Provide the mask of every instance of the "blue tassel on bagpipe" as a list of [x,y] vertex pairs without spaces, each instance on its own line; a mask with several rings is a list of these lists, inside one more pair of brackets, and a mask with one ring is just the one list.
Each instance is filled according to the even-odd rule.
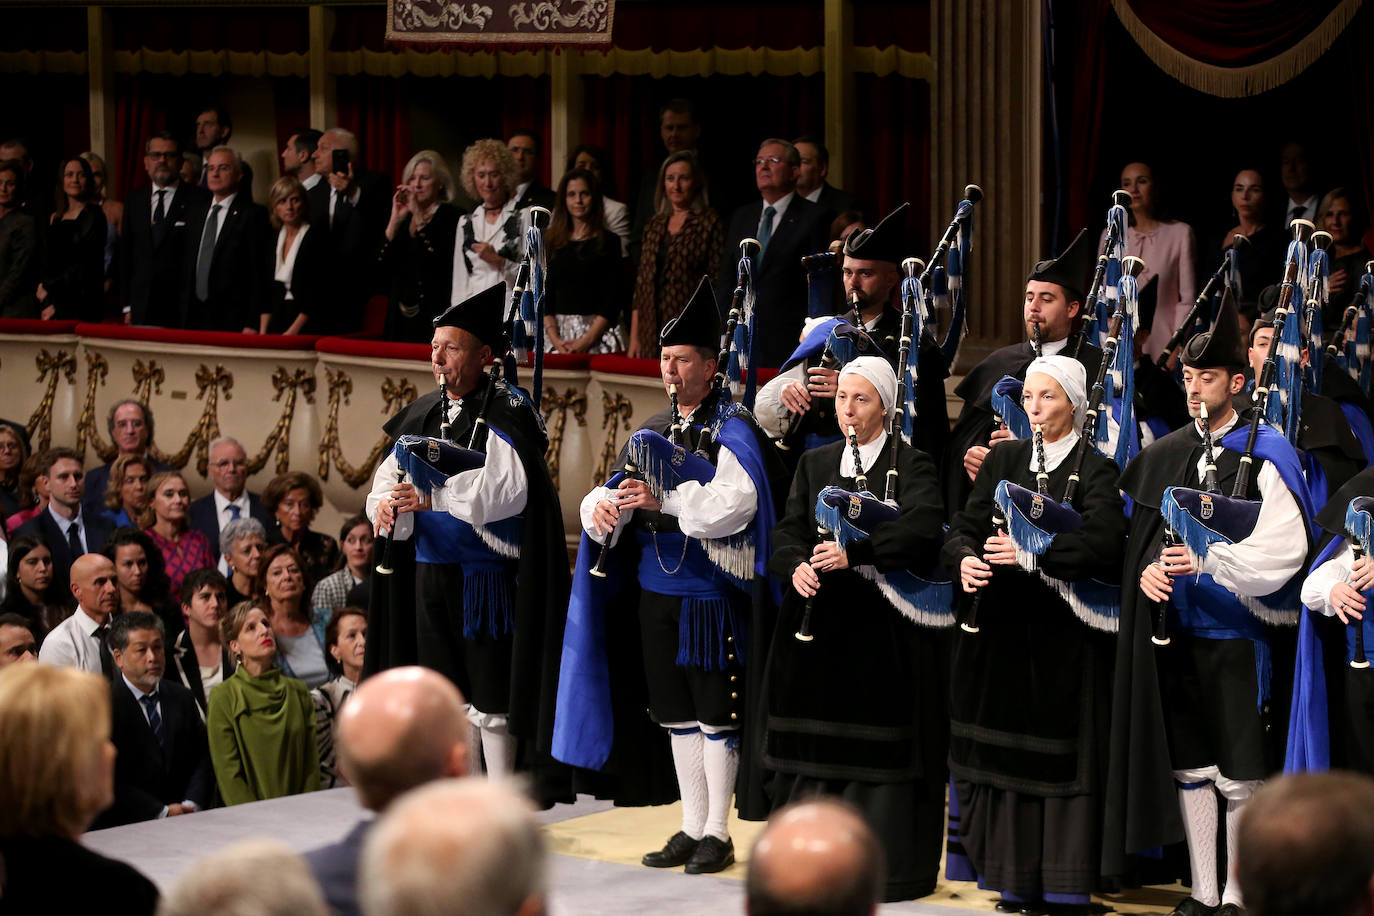
[[995,384],[991,398],[991,406],[994,413],[1001,418],[1015,439],[1030,439],[1033,434],[1032,426],[1024,410],[1021,401],[1023,381],[1010,376],[1005,376]]
[[1110,374],[1113,380],[1113,390],[1120,393],[1106,402],[1117,423],[1118,439],[1113,457],[1119,468],[1124,469],[1140,450],[1139,429],[1134,416],[1135,383],[1134,378],[1134,335],[1138,321],[1138,283],[1137,278],[1124,273],[1120,279],[1119,292],[1125,315],[1118,348]]
[[627,461],[636,467],[656,498],[661,499],[663,494],[675,491],[679,483],[685,480],[693,480],[699,483],[707,483],[714,479],[716,468],[711,462],[674,445],[662,435],[651,430],[640,429],[633,434],[627,444]]
[[[902,422],[902,431],[908,442],[913,437],[917,416],[917,385],[919,369],[919,352],[924,326],[921,304],[925,295],[918,276],[902,280],[901,290],[905,311],[909,308],[912,314],[911,342],[905,367],[905,399]],[[951,259],[956,257],[956,251],[951,247],[950,252]],[[937,271],[937,278],[934,285],[939,283]]]
[[[1321,355],[1324,351],[1324,337],[1322,323],[1322,314],[1329,300],[1329,256],[1326,250],[1320,247],[1314,247],[1310,255],[1309,268],[1309,290],[1307,301],[1310,308],[1304,310],[1304,323],[1306,327],[1305,343],[1310,355],[1309,365],[1305,369],[1304,378],[1306,389],[1319,395],[1322,388],[1322,375],[1324,360]],[[1307,324],[1308,310],[1312,312],[1310,325]]]
[[419,490],[426,491],[442,487],[453,475],[485,465],[486,455],[482,452],[466,449],[444,440],[414,435],[402,435],[397,440],[392,452],[399,465]]
[[1371,551],[1371,544],[1374,540],[1374,497],[1355,497],[1348,505],[1345,520],[1345,529],[1351,541],[1359,545],[1361,549],[1367,556],[1374,555]]
[[946,275],[951,315],[945,337],[940,346],[947,366],[954,366],[966,328],[967,305],[966,301],[965,278],[972,253],[973,206],[969,204],[967,216],[947,255]]
[[1304,380],[1301,365],[1301,350],[1304,343],[1302,329],[1302,290],[1300,286],[1294,289],[1293,297],[1294,307],[1288,316],[1276,350],[1276,392],[1272,393],[1267,408],[1267,418],[1271,424],[1282,430],[1285,436],[1296,448],[1300,425],[1300,414]]
[[757,383],[757,369],[755,364],[756,312],[756,294],[753,277],[756,262],[751,258],[743,258],[739,263],[739,269],[743,274],[745,292],[741,305],[741,311],[730,346],[729,362],[726,368],[727,392],[733,397],[740,392],[740,401],[752,410]]
[[[544,348],[542,344],[541,331],[546,308],[545,289],[547,259],[541,231],[537,226],[531,226],[526,235],[526,243],[531,263],[531,275],[529,295],[532,300],[533,323],[531,327],[527,318],[527,330],[533,344],[533,371],[530,392],[533,403],[537,405],[542,402],[542,388]],[[527,312],[522,301],[522,313]]]

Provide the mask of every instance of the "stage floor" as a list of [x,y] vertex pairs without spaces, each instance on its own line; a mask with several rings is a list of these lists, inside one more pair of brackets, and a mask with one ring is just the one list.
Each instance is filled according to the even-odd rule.
[[[716,876],[687,876],[680,870],[650,870],[637,864],[641,854],[662,844],[680,825],[680,808],[676,805],[647,808],[615,808],[608,803],[584,797],[573,805],[560,805],[538,815],[548,833],[553,859],[550,912],[555,916],[642,916],[645,912],[674,916],[743,913],[743,881],[749,849],[763,824],[731,820],[738,864]],[[169,887],[197,858],[242,839],[270,836],[301,852],[339,839],[363,814],[351,789],[337,789],[88,833],[83,841],[94,850],[134,865],[161,887]],[[935,894],[921,900],[882,906],[882,914],[926,914],[932,916],[991,912],[996,896],[963,883],[942,883]],[[1183,894],[1181,888],[1145,888],[1118,899],[1100,899],[1102,913],[1168,914]]]

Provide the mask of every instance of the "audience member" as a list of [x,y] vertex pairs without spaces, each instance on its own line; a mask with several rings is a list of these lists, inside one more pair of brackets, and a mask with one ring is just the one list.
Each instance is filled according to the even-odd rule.
[[[660,136],[667,158],[681,152],[697,153],[701,130],[694,103],[684,98],[672,98],[659,109]],[[649,171],[643,174],[635,201],[630,243],[631,258],[638,264],[642,259],[641,247],[644,232],[650,220],[660,212],[660,194],[663,187],[663,176],[661,168],[658,172]],[[703,175],[702,188],[706,185],[704,173],[699,163],[695,170]],[[657,354],[657,341],[649,352]]]
[[626,349],[618,326],[622,293],[622,256],[619,237],[603,226],[604,210],[596,177],[589,171],[576,169],[565,174],[558,184],[557,199],[546,236],[547,264],[544,330],[548,352],[575,353],[607,353]]
[[295,549],[287,544],[276,544],[268,549],[262,561],[258,578],[255,584],[254,601],[267,613],[278,648],[278,663],[286,676],[299,679],[312,689],[328,680],[329,672],[326,660],[326,628],[329,617],[328,611],[310,609],[307,598],[309,588],[300,558]]
[[332,678],[311,691],[315,715],[315,736],[321,767],[321,788],[325,789],[348,784],[347,778],[339,772],[336,756],[337,729],[339,712],[361,682],[367,630],[367,612],[361,608],[345,606],[334,611],[329,617],[325,636],[326,658]]
[[20,510],[5,519],[5,530],[13,535],[24,524],[46,510],[50,499],[46,478],[41,478],[42,470],[39,466],[40,453],[30,454],[20,467],[18,491]]
[[277,645],[266,613],[250,601],[230,607],[221,621],[221,637],[238,665],[232,674],[210,691],[206,721],[211,758],[220,795],[227,806],[316,790],[319,783],[319,764],[313,734],[313,709],[308,690],[301,681],[285,676],[276,665]]
[[[116,456],[129,454],[138,455],[148,455],[155,430],[154,418],[151,408],[134,398],[124,398],[115,402],[107,413],[107,431],[116,450]],[[112,469],[112,463],[103,463],[88,470],[85,475],[85,494],[83,498],[83,510],[92,517],[103,515],[106,508],[105,500],[108,490],[108,482]],[[155,470],[169,470],[168,466],[155,463]],[[137,524],[137,516],[132,516],[132,522]]]
[[1281,181],[1287,196],[1285,219],[1282,224],[1286,235],[1288,227],[1294,219],[1304,219],[1317,223],[1320,195],[1315,189],[1309,158],[1304,144],[1296,139],[1284,144],[1280,152]]
[[144,454],[126,453],[118,456],[108,468],[108,476],[103,499],[103,515],[114,526],[136,526],[147,506],[148,500],[148,483],[156,471],[154,462]]
[[[246,490],[248,471],[248,458],[242,445],[232,437],[221,436],[210,443],[208,450],[208,473],[214,489],[211,493],[192,502],[189,511],[190,526],[205,535],[212,547],[220,547],[222,528],[230,522],[240,519],[257,519],[264,528],[271,523],[271,516],[263,507],[259,495]],[[228,575],[227,552],[221,548],[226,557],[219,564],[220,571]],[[257,574],[254,569],[249,579]]]
[[315,168],[314,157],[322,132],[311,128],[301,128],[296,130],[289,136],[280,156],[282,163],[281,175],[296,177],[307,192],[323,179],[323,174]]
[[391,211],[379,257],[380,269],[389,287],[389,302],[384,336],[388,341],[427,342],[432,335],[432,319],[448,307],[451,291],[454,248],[460,212],[451,202],[455,184],[444,159],[434,150],[422,150],[407,162],[400,183],[392,197]]
[[[205,189],[213,191],[209,182],[209,163],[210,153],[220,147],[228,146],[232,137],[233,127],[229,112],[221,106],[213,106],[202,111],[197,117],[195,123],[195,134],[196,146],[203,161],[203,168],[192,182]],[[250,201],[253,196],[253,172],[246,162],[242,164],[241,183],[244,194]]]
[[858,210],[847,210],[837,215],[831,224],[830,234],[831,242],[831,250],[836,250],[835,243],[840,243],[841,250],[843,245],[854,232],[861,231],[868,227],[865,222],[863,213]]
[[754,237],[762,247],[755,268],[756,313],[759,326],[768,330],[758,341],[756,358],[761,366],[779,367],[795,348],[806,313],[807,295],[804,272],[798,269],[800,258],[826,249],[831,216],[822,208],[794,193],[801,159],[795,147],[781,139],[767,139],[760,146],[754,161],[755,181],[762,199],[737,208],[731,216],[717,281],[717,302],[728,304],[737,279],[733,267],[739,260],[741,240]]
[[211,199],[190,200],[188,208],[180,326],[188,329],[254,333],[256,329],[266,302],[270,243],[267,210],[253,201],[242,181],[244,177],[242,162],[237,151],[220,145],[207,154],[204,172]]
[[1339,772],[1289,774],[1258,789],[1242,816],[1235,853],[1245,904],[1244,912],[1253,916],[1367,916],[1374,911],[1374,826],[1366,814],[1374,807],[1374,781],[1362,774]]
[[214,786],[205,728],[191,691],[180,684],[165,678],[165,633],[158,617],[139,610],[118,615],[109,626],[108,641],[113,660],[120,673],[111,683],[112,739],[117,749],[114,804],[97,820],[97,826],[106,827],[192,813],[210,807],[213,800]]
[[518,175],[512,195],[516,200],[516,209],[523,209],[530,206],[539,206],[551,211],[556,201],[554,192],[538,180],[542,157],[542,143],[540,135],[532,129],[523,128],[517,130],[510,135],[507,146],[515,162]]
[[190,528],[188,521],[189,493],[183,476],[177,471],[162,471],[154,475],[149,482],[149,503],[139,522],[163,557],[169,588],[168,597],[174,600],[184,576],[194,569],[214,567],[215,561],[208,539],[200,532]]
[[4,910],[14,913],[92,913],[116,910],[129,916],[153,916],[159,895],[154,885],[132,867],[87,849],[78,841],[99,812],[114,801],[115,748],[111,740],[110,684],[88,673],[36,665],[10,665],[0,675],[0,773],[0,858],[4,871]]
[[1341,186],[1330,191],[1322,200],[1318,210],[1317,227],[1331,233],[1329,293],[1328,304],[1322,318],[1324,330],[1328,337],[1339,326],[1345,310],[1357,293],[1368,261],[1374,257],[1364,245],[1363,238],[1369,226],[1360,197]]
[[119,596],[119,615],[136,611],[152,613],[164,623],[164,634],[174,638],[184,627],[184,621],[167,576],[162,555],[147,533],[135,528],[123,527],[115,530],[101,552],[115,564]]
[[482,139],[469,146],[464,152],[460,172],[461,185],[469,195],[479,200],[478,206],[469,214],[462,215],[457,228],[452,268],[450,304],[457,304],[500,282],[505,282],[507,295],[515,279],[523,252],[522,220],[517,212],[517,201],[512,192],[518,182],[518,170],[511,152],[496,139]]
[[268,528],[268,544],[286,543],[294,547],[303,562],[302,571],[311,583],[320,581],[338,567],[340,555],[339,543],[331,536],[311,530],[310,526],[323,503],[323,494],[317,479],[302,472],[289,472],[273,479],[265,489],[262,497],[264,507],[275,519],[275,527]]
[[23,171],[21,208],[35,220],[36,225],[44,225],[47,221],[51,199],[33,179],[34,162],[30,154],[28,139],[21,137],[13,137],[0,143],[0,160],[12,160],[19,163]]
[[797,194],[829,211],[832,217],[843,212],[855,210],[862,211],[863,207],[853,195],[835,187],[828,182],[829,153],[827,148],[817,137],[803,136],[793,140],[793,146],[798,150],[800,164],[796,187]]
[[63,161],[59,170],[55,210],[49,222],[43,247],[42,269],[36,297],[40,305],[40,318],[100,322],[102,314],[103,263],[105,243],[105,224],[101,210],[92,201],[93,179],[89,163],[78,156]]
[[88,513],[82,507],[85,478],[79,458],[72,449],[57,447],[38,454],[36,462],[38,473],[35,483],[39,490],[48,493],[47,508],[14,530],[15,535],[35,535],[45,542],[52,554],[54,582],[60,593],[67,593],[68,574],[75,558],[100,551],[113,530],[113,526],[98,512]]
[[0,164],[0,318],[38,318],[38,310],[35,292],[39,267],[39,244],[37,224],[32,216],[23,210],[25,175],[22,165],[15,160],[2,160]]
[[45,664],[78,668],[110,678],[113,672],[113,661],[104,638],[110,619],[118,610],[118,585],[113,563],[101,554],[91,553],[77,558],[70,570],[70,589],[77,602],[76,611],[49,631],[40,649],[39,660]]
[[325,177],[309,191],[309,207],[318,230],[323,232],[328,242],[331,281],[327,296],[331,306],[319,333],[347,333],[362,328],[363,307],[377,287],[375,265],[388,215],[391,191],[389,178],[363,167],[357,137],[349,131],[336,127],[325,131],[320,138],[314,156],[315,169]]
[[[471,761],[470,734],[463,698],[451,681],[428,668],[402,667],[380,672],[361,684],[337,719],[337,750],[340,769],[357,793],[362,806],[372,812],[384,812],[393,801],[414,788],[433,781],[467,775]],[[334,911],[342,916],[356,916],[360,911],[357,886],[359,862],[365,840],[376,821],[369,817],[360,820],[340,841],[306,853],[306,859]]]
[[299,855],[283,842],[273,839],[254,839],[237,842],[199,860],[178,879],[160,905],[158,916],[307,916],[328,916],[329,910],[319,888]]
[[706,178],[694,151],[684,150],[670,153],[658,171],[657,191],[653,199],[654,214],[644,227],[632,304],[628,349],[629,357],[655,358],[660,351],[659,334],[664,324],[681,313],[703,276],[716,277],[720,269],[720,254],[724,236],[720,220],[709,204]]
[[264,526],[256,517],[235,519],[222,527],[219,542],[221,553],[221,566],[227,574],[226,596],[230,607],[252,596],[262,560],[268,545]]
[[0,419],[0,521],[22,509],[23,493],[20,484],[21,469],[24,463],[31,455],[26,428],[13,421]]
[[538,916],[546,911],[548,861],[544,837],[527,799],[507,782],[448,779],[419,788],[394,804],[382,817],[365,843],[360,870],[360,896],[368,916],[391,916],[461,912],[491,916]]
[[307,193],[300,181],[291,176],[284,176],[273,183],[269,193],[269,218],[272,228],[277,231],[273,255],[273,271],[265,310],[259,317],[259,332],[289,335],[313,332],[326,324],[318,319],[328,309],[327,286],[329,270],[327,240],[322,232],[312,231]]
[[71,596],[58,591],[54,582],[51,553],[45,543],[38,536],[26,535],[14,538],[8,545],[8,563],[5,598],[0,604],[0,613],[12,614],[24,618],[40,643],[51,630],[71,613]]
[[169,653],[169,678],[178,681],[192,693],[203,721],[206,714],[208,692],[234,672],[235,663],[221,637],[220,622],[227,609],[225,578],[212,568],[192,571],[183,579],[180,591],[180,607],[186,625],[184,630],[176,635]]
[[[182,150],[182,163],[179,173],[181,182],[189,186],[200,187],[199,183],[200,176],[203,169],[204,158],[197,150]],[[201,191],[206,192],[205,188],[201,187]]]
[[1157,356],[1191,309],[1197,291],[1195,257],[1196,244],[1192,228],[1186,223],[1170,219],[1165,196],[1151,166],[1142,162],[1130,162],[1122,169],[1121,187],[1131,194],[1131,200],[1125,252],[1144,259],[1145,267],[1137,279],[1141,289],[1153,280],[1156,284],[1156,305],[1153,324],[1138,331],[1142,345],[1152,358]]
[[620,238],[623,257],[629,257],[630,225],[628,204],[611,198],[616,191],[611,159],[603,148],[592,144],[581,144],[574,148],[569,157],[566,170],[585,169],[595,176],[602,192],[603,211],[605,228]]
[[341,526],[339,539],[342,546],[342,563],[339,569],[319,581],[312,592],[310,603],[315,610],[332,611],[346,604],[349,591],[369,578],[373,570],[372,554],[374,543],[373,527],[364,514],[359,513],[345,520]]
[[792,804],[775,812],[752,849],[746,883],[746,911],[749,916],[784,916],[788,914],[808,914],[812,916],[866,916],[876,913],[885,886],[886,858],[881,843],[859,813],[848,804],[831,798]]
[[106,182],[106,166],[102,157],[91,151],[81,153],[81,158],[87,161],[91,169],[92,177],[92,190],[91,201],[100,208],[105,219],[105,244],[103,258],[104,277],[103,290],[108,293],[111,289],[117,262],[116,256],[119,242],[119,233],[123,218],[124,202],[109,199]]
[[0,669],[19,662],[37,661],[38,645],[33,631],[27,619],[17,614],[0,611]]
[[1231,193],[1233,211],[1238,223],[1222,239],[1221,250],[1232,247],[1235,234],[1247,236],[1249,244],[1238,248],[1236,259],[1241,285],[1239,300],[1256,303],[1260,290],[1280,281],[1288,239],[1279,227],[1268,224],[1268,207],[1263,179],[1259,170],[1243,169],[1236,174]]

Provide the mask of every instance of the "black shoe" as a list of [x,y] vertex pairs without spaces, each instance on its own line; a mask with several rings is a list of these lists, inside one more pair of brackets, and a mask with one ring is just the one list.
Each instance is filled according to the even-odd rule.
[[1216,912],[1216,916],[1244,916],[1245,912],[1243,908],[1235,904],[1222,904]]
[[733,843],[731,839],[721,840],[708,834],[697,844],[696,849],[687,863],[684,871],[688,874],[717,873],[735,863]]
[[1194,898],[1190,897],[1184,899],[1172,912],[1171,916],[1219,916],[1217,907],[1204,905]]
[[995,903],[994,910],[1000,913],[1021,913],[1022,903],[1005,899],[1000,899]]
[[665,868],[683,865],[692,859],[702,841],[693,839],[683,832],[679,831],[670,838],[661,850],[645,854],[641,861],[642,865],[655,868]]

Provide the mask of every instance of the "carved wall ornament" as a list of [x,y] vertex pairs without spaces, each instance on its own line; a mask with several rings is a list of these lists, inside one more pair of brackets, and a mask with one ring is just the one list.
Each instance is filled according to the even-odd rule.
[[[382,435],[359,466],[354,466],[344,458],[339,438],[339,416],[341,403],[348,404],[353,390],[353,382],[347,372],[324,366],[329,395],[326,423],[319,451],[318,475],[322,481],[327,480],[332,468],[337,468],[343,481],[351,487],[357,488],[368,482],[385,456],[390,445],[389,437]],[[388,418],[418,397],[418,390],[410,380],[403,377],[394,382],[390,376],[385,376],[380,388],[384,403],[380,413]]]
[[[87,349],[85,353],[87,365],[87,387],[84,401],[77,425],[77,437],[75,448],[78,453],[84,455],[85,445],[88,439],[97,455],[104,462],[111,462],[117,456],[117,449],[113,442],[106,442],[101,435],[101,424],[96,415],[95,402],[97,389],[104,386],[109,370],[108,362],[102,354]],[[146,399],[140,399],[147,403]]]
[[548,444],[545,457],[555,489],[559,486],[559,477],[562,447],[568,412],[571,408],[575,420],[579,426],[586,427],[585,415],[587,403],[586,393],[569,386],[562,394],[552,393],[545,393],[541,403],[541,410],[544,416],[548,433]]
[[621,430],[629,432],[631,428],[631,418],[633,411],[633,404],[625,395],[617,393],[612,397],[608,392],[602,391],[603,418],[602,423],[605,436],[597,465],[593,473],[593,482],[602,484],[608,477],[618,452],[616,441]]
[[51,445],[53,405],[60,376],[64,375],[70,385],[75,383],[76,358],[63,349],[52,354],[44,347],[35,358],[38,375],[36,381],[45,384],[44,392],[38,405],[28,420],[27,428],[36,451],[47,449]]

